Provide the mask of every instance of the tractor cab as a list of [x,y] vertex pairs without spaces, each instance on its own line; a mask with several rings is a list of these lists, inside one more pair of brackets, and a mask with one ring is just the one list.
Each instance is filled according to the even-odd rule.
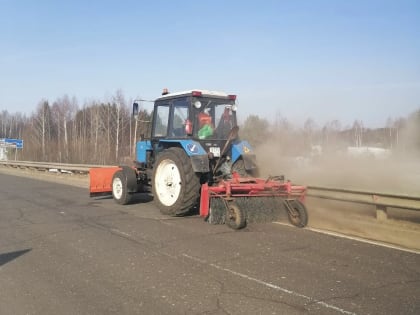
[[151,139],[160,139],[164,138],[173,139],[183,139],[187,138],[196,140],[202,142],[201,140],[227,140],[230,132],[233,127],[237,126],[236,114],[235,95],[229,95],[220,92],[202,91],[187,91],[178,93],[166,94],[155,101],[151,134]]

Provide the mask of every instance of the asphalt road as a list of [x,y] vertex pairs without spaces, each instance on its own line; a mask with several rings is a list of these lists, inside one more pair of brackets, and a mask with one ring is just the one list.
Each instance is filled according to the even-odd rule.
[[0,174],[0,314],[307,314],[420,314],[420,255],[403,251],[317,233],[312,231],[279,224],[254,224],[241,231],[234,231],[222,225],[208,225],[200,217],[173,218],[162,216],[145,195],[137,199],[135,204],[124,206],[117,205],[110,199],[90,199],[86,189],[49,182]]

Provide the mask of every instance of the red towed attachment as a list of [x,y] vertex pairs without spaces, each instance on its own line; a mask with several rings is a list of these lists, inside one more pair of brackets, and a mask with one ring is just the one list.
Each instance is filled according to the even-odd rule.
[[[238,214],[238,204],[235,200],[254,200],[254,198],[260,198],[260,200],[277,200],[284,206],[289,216],[289,219],[292,224],[302,227],[306,225],[307,221],[307,215],[306,210],[303,204],[307,188],[303,186],[292,185],[291,181],[284,181],[282,177],[271,177],[267,179],[257,178],[242,178],[235,174],[233,178],[228,180],[222,180],[213,186],[209,186],[207,183],[202,185],[201,189],[200,208],[200,216],[208,218],[212,214],[210,205],[212,200],[218,200],[223,203],[229,216],[229,210],[234,212],[233,216],[240,215],[246,219],[247,215],[244,211]],[[301,211],[304,211],[304,221],[296,224],[296,217],[302,216]],[[251,209],[251,211],[260,211],[260,209]],[[228,223],[229,218],[225,218],[225,222]],[[232,210],[230,205],[234,205]]]
[[99,168],[92,168],[89,170],[90,180],[90,195],[91,197],[104,195],[108,195],[112,194],[112,180],[114,175],[117,171],[122,169],[119,167],[103,167]]

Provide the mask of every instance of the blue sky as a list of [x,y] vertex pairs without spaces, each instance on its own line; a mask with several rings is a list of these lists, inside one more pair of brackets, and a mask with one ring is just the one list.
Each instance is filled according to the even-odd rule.
[[352,124],[355,119],[362,120],[368,126],[375,127],[384,126],[388,117],[403,117],[420,108],[420,1],[318,1],[314,0],[276,1],[140,1],[44,1],[0,0],[0,110],[28,113],[34,111],[39,101],[44,98],[51,101],[66,94],[77,97],[80,106],[89,99],[105,99],[121,88],[127,99],[140,97],[151,99],[158,97],[163,87],[175,91],[199,88],[225,91],[238,96],[240,116],[242,120],[252,113],[271,120],[280,115],[300,125],[309,117],[320,125],[337,118],[343,126]]

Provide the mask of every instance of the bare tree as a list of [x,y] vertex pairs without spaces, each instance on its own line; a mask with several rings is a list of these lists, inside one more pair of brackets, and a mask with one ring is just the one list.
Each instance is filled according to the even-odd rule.
[[313,144],[313,139],[316,128],[316,125],[314,121],[310,118],[306,120],[304,124],[304,144],[306,149],[310,150]]
[[261,118],[257,115],[249,115],[246,119],[240,131],[241,137],[248,140],[250,144],[256,147],[263,142],[263,139],[267,139],[269,132],[269,122],[265,119]]
[[115,114],[116,128],[115,133],[116,131],[115,144],[115,160],[117,161],[119,160],[120,138],[121,132],[122,134],[121,129],[123,125],[123,118],[124,116],[122,115],[123,109],[126,106],[125,101],[123,94],[121,90],[118,90],[113,98],[114,101],[116,105],[115,108]]
[[34,116],[33,121],[33,126],[35,133],[34,135],[38,138],[41,146],[41,158],[43,161],[48,160],[48,155],[47,157],[46,150],[47,142],[49,142],[51,133],[51,110],[49,104],[47,100],[42,100],[38,105],[37,110]]
[[362,143],[363,137],[363,122],[361,121],[355,120],[355,121],[353,124],[353,131],[354,145],[357,147],[361,147],[363,142]]

